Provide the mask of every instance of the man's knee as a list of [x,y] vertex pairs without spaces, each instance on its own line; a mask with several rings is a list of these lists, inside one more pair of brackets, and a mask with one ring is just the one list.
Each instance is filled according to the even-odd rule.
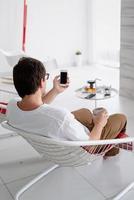
[[91,111],[85,108],[82,108],[76,111],[73,111],[72,114],[74,114],[75,118],[82,123],[83,123],[83,122],[87,124],[91,124],[93,120],[93,115]]
[[91,120],[93,118],[93,114],[92,113],[89,109],[85,108],[82,108],[81,111],[82,114],[87,117],[90,117]]
[[81,109],[71,112],[74,113],[83,114],[86,115],[84,114],[88,115],[87,114],[92,116],[92,113],[89,109],[85,108],[81,108]]
[[115,114],[112,115],[115,121],[118,122],[126,123],[127,122],[127,118],[126,115],[119,113]]
[[112,125],[111,126],[112,129],[121,131],[122,129],[126,127],[127,119],[127,117],[123,114],[114,114],[110,116],[108,121],[110,121],[108,122]]
[[84,113],[88,113],[89,115],[89,112],[92,116],[92,113],[89,109],[85,108],[81,108],[80,110]]
[[125,131],[126,127],[127,117],[123,114],[114,114],[109,116],[108,121],[106,125],[103,130],[102,134],[101,139],[108,138],[116,138],[121,131]]
[[121,120],[125,122],[127,122],[127,116],[124,114],[120,114]]

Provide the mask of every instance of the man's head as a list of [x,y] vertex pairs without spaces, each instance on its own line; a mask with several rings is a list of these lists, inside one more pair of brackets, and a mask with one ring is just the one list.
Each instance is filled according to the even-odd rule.
[[33,94],[38,90],[41,85],[41,82],[44,81],[45,81],[46,70],[45,69],[43,63],[33,58],[28,57],[24,57],[19,60],[18,65],[17,63],[13,69],[13,79],[15,87],[19,95],[19,96],[23,98],[25,95],[29,95]]

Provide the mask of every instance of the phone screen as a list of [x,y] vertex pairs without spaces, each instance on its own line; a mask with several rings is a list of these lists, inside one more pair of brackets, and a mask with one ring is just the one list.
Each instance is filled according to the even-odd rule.
[[66,84],[67,82],[67,71],[61,71],[60,74],[60,84]]

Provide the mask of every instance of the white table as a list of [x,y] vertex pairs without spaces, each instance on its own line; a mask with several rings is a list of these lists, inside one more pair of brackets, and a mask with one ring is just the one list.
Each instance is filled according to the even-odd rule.
[[114,89],[116,88],[111,88],[110,90],[110,94],[109,96],[105,96],[105,86],[99,86],[101,87],[97,87],[96,90],[95,96],[91,98],[87,99],[86,97],[91,94],[90,92],[86,92],[84,88],[85,87],[80,88],[76,90],[76,96],[79,98],[90,100],[95,102],[95,109],[97,106],[97,101],[102,100],[110,99],[111,98],[117,95],[118,94],[118,90]]

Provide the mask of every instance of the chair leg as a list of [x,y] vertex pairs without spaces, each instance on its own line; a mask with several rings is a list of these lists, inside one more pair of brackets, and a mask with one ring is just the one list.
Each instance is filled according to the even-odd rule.
[[49,173],[53,171],[55,169],[59,167],[59,165],[53,165],[53,166],[49,168],[49,169],[44,172],[40,174],[32,180],[27,184],[19,191],[17,193],[15,197],[15,200],[19,200],[19,197],[27,190],[33,185],[36,183],[45,176]]
[[131,183],[123,190],[117,195],[112,199],[114,200],[118,200],[122,198],[127,192],[130,192],[128,191],[134,187],[134,182]]

